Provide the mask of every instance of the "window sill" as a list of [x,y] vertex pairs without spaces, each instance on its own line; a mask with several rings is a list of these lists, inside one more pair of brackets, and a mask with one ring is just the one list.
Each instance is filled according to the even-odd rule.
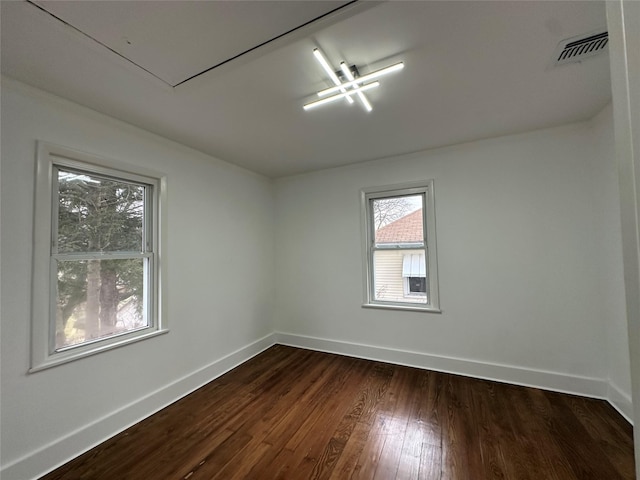
[[101,344],[95,344],[91,346],[94,348],[79,350],[83,347],[78,347],[78,349],[71,349],[49,356],[29,369],[27,373],[33,373],[93,355],[99,353],[133,343],[164,334],[170,331],[167,329],[161,329],[125,338],[120,338],[115,341],[110,342],[107,340]]
[[391,310],[399,310],[419,312],[430,313],[435,313],[439,314],[443,312],[441,309],[428,306],[422,306],[424,307],[409,305],[390,304],[372,303],[365,303],[361,305],[364,308],[371,308]]

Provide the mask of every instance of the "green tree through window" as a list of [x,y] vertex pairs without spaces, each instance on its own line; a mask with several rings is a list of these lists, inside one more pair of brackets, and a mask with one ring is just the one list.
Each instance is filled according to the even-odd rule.
[[57,269],[57,301],[55,345],[56,349],[148,326],[143,314],[144,302],[145,242],[145,192],[150,186],[101,177],[92,173],[57,168],[57,232],[54,239],[54,246]]
[[166,175],[150,169],[44,142],[38,142],[36,178],[32,292],[31,364],[29,372],[34,372],[169,332],[163,304],[163,285],[167,279],[163,249],[166,224]]

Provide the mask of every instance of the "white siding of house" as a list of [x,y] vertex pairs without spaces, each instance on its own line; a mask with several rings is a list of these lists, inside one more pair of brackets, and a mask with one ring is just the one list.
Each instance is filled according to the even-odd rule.
[[423,250],[385,250],[383,251],[377,250],[374,256],[374,288],[376,300],[405,302],[416,303],[426,303],[426,296],[405,296],[402,273],[403,259],[406,254],[419,254],[424,253]]

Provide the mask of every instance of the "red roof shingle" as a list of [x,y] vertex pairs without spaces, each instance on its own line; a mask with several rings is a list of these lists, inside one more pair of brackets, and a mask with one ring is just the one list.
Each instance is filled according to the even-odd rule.
[[393,222],[378,229],[375,234],[375,239],[376,243],[411,243],[423,241],[423,222],[422,209],[419,209]]

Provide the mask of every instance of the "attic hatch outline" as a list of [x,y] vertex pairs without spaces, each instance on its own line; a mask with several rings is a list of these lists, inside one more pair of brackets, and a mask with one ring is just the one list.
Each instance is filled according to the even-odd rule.
[[37,0],[26,0],[26,3],[30,4],[71,29],[103,47],[135,67],[139,68],[171,88],[175,88],[211,71],[235,60],[260,48],[284,37],[294,32],[310,25],[324,18],[332,15],[362,0],[352,0],[329,11],[291,29],[237,54],[225,60],[203,70],[175,84],[173,84],[160,77],[148,69],[135,62],[123,54],[110,47],[103,42],[93,37],[72,24],[51,12],[37,2]]

